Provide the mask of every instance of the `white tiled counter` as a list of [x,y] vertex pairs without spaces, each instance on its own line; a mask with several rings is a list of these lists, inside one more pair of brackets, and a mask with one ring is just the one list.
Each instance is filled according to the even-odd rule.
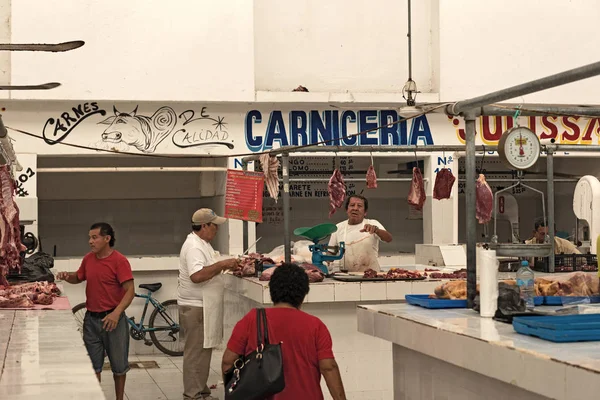
[[70,399],[105,400],[104,394],[96,377],[71,311],[8,311],[0,311],[0,399],[21,400],[57,399],[66,400]]
[[[310,291],[301,310],[318,317],[326,324],[332,335],[334,352],[341,371],[348,399],[392,400],[392,345],[387,341],[357,332],[356,308],[358,304],[378,304],[401,301],[407,293],[433,293],[434,288],[442,283],[438,281],[346,283],[326,278],[323,282],[310,284]],[[239,278],[226,273],[225,339],[229,338],[233,326],[248,312],[254,307],[267,307],[271,305],[268,281],[260,281],[256,278]],[[322,385],[326,399],[331,399],[323,380]]]
[[358,305],[358,325],[359,331],[393,344],[393,367],[394,399],[446,399],[450,400],[493,399],[583,399],[595,397],[600,391],[600,345],[596,342],[567,343],[559,344],[516,333],[511,325],[480,317],[475,311],[465,309],[429,310],[405,304]]

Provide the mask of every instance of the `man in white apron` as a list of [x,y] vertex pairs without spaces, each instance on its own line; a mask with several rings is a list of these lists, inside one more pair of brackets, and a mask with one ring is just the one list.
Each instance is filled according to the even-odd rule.
[[178,299],[179,317],[184,343],[183,369],[184,399],[212,399],[207,382],[209,376],[212,349],[221,343],[223,336],[224,283],[221,272],[237,267],[237,259],[233,258],[214,262],[215,252],[210,243],[216,235],[218,226],[226,222],[225,218],[217,216],[212,210],[204,208],[195,212],[192,217],[192,231],[187,237],[181,249],[178,285]]
[[341,222],[337,224],[337,231],[330,236],[329,246],[337,246],[341,242],[345,242],[345,254],[342,259],[334,262],[334,267],[337,266],[342,270],[346,270],[350,272],[363,272],[369,269],[380,271],[380,266],[378,262],[379,244],[380,240],[387,242],[392,242],[392,236],[383,226],[379,221],[371,219],[365,219],[368,209],[368,200],[364,197],[360,195],[352,195],[347,198],[345,205],[348,217],[348,220]]

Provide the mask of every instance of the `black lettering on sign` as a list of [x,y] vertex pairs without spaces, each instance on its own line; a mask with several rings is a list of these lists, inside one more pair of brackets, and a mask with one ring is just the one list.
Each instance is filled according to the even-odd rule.
[[46,122],[43,128],[42,133],[45,142],[50,145],[62,142],[73,130],[77,126],[86,119],[95,114],[106,115],[106,111],[99,108],[97,102],[93,102],[89,103],[84,103],[72,108],[70,111],[66,111],[60,114],[59,118],[49,118]]
[[[179,115],[179,119],[183,120],[182,128],[178,130],[173,134],[172,139],[173,144],[180,148],[197,147],[201,146],[214,145],[226,146],[230,149],[234,148],[233,144],[226,141],[229,137],[226,127],[227,123],[224,121],[225,117],[218,116],[215,118],[210,117],[206,110],[206,106],[201,108],[200,117],[195,118],[195,112],[192,110],[186,110]],[[206,121],[212,121],[213,128],[207,129]]]

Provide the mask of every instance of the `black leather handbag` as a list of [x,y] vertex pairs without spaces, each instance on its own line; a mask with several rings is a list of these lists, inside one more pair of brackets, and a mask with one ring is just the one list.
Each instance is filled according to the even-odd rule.
[[256,318],[257,322],[257,349],[253,352],[236,360],[233,367],[225,374],[225,400],[261,400],[280,392],[285,388],[281,343],[275,344],[269,343],[266,313],[264,308],[257,308]]

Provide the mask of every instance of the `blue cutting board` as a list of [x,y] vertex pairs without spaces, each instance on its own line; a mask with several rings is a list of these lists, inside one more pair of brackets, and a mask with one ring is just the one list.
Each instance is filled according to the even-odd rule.
[[458,308],[467,308],[467,300],[465,300],[432,299],[426,294],[421,295],[406,295],[405,298],[408,304],[419,306],[431,309]]
[[513,320],[513,327],[516,332],[555,342],[600,341],[600,315],[596,314],[589,314],[587,315],[551,316],[533,316],[515,317]]
[[[544,296],[544,304],[547,305],[560,306],[564,305],[577,304],[577,303],[582,304],[588,304],[581,302],[589,297],[565,296],[564,297],[558,296]],[[600,303],[600,296],[591,296],[589,299],[592,304],[596,303]]]
[[[429,295],[406,295],[405,298],[408,304],[419,306],[431,309],[459,308],[467,308],[467,300],[457,300],[439,299],[435,299],[429,298]],[[534,298],[534,305],[537,306],[542,305],[544,299],[541,295]]]

